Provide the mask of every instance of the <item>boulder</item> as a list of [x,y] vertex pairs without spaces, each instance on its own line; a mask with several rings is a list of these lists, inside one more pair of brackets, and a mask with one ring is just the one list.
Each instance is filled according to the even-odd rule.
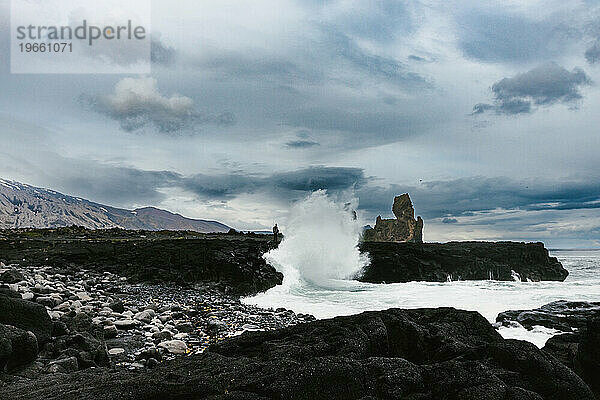
[[15,368],[26,365],[36,359],[38,354],[38,343],[35,335],[31,332],[25,331],[13,326],[0,324],[0,372],[6,369],[10,371]]
[[110,325],[108,326],[104,326],[103,329],[103,335],[105,339],[107,339],[116,338],[118,335],[118,331],[116,326],[114,325]]
[[169,340],[171,341],[167,341],[161,342],[158,346],[158,347],[166,350],[170,353],[175,354],[186,354],[188,350],[186,343],[180,340]]
[[0,282],[2,282],[8,284],[13,284],[24,280],[24,275],[19,271],[15,269],[11,269],[7,271],[6,271],[1,274],[0,275]]
[[39,304],[33,302],[20,299],[11,298],[0,295],[0,324],[11,325],[26,331],[30,331],[34,333],[40,346],[51,339],[53,327],[52,321],[45,307]]
[[120,300],[116,300],[112,302],[107,306],[115,312],[118,313],[123,313],[125,310],[123,302]]
[[423,240],[422,232],[423,228],[423,221],[420,216],[415,219],[413,205],[408,192],[394,198],[394,202],[392,206],[392,211],[396,218],[394,219],[382,219],[381,216],[377,216],[375,227],[370,229],[365,230],[363,237],[365,241],[392,242],[412,242],[421,243]]
[[220,332],[225,331],[229,328],[228,327],[226,323],[220,320],[216,319],[209,319],[207,324],[207,328],[206,331],[211,334],[214,335],[218,334]]
[[77,360],[79,370],[80,369],[103,366],[108,367],[110,363],[108,352],[105,344],[86,332],[82,332],[60,337],[55,340],[50,347],[51,356],[63,358],[68,357],[75,357]]
[[190,333],[194,331],[195,330],[194,325],[190,322],[182,322],[184,323],[179,323],[175,325],[175,327],[179,332],[184,333]]
[[564,301],[555,301],[533,310],[513,310],[500,313],[497,318],[498,322],[508,326],[516,322],[522,325],[527,329],[531,329],[535,326],[541,326],[565,332],[554,336],[548,340],[542,350],[553,356],[563,364],[577,373],[590,387],[600,399],[600,386],[598,378],[600,377],[600,302]]
[[130,319],[125,319],[123,320],[119,320],[114,322],[114,327],[115,325],[117,329],[124,330],[128,330],[133,329],[140,325],[140,322],[136,320]]
[[133,318],[136,320],[146,323],[146,324],[151,322],[154,316],[154,312],[149,312],[153,310],[145,310],[136,314]]
[[68,357],[60,359],[51,361],[48,365],[46,369],[47,373],[70,373],[74,372],[78,370],[78,361],[76,357]]
[[4,296],[7,297],[20,299],[23,298],[21,294],[7,287],[0,287],[0,296]]

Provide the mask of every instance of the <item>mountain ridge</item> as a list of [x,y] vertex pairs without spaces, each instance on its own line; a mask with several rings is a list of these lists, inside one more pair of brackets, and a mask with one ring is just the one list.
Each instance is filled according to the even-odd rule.
[[231,228],[217,221],[188,218],[176,213],[150,206],[129,210],[105,205],[78,197],[63,194],[54,190],[37,187],[6,179],[0,178],[0,229],[35,228],[54,228],[75,225],[82,226],[89,229],[105,229],[116,228],[140,230],[188,230],[203,233],[226,232]]

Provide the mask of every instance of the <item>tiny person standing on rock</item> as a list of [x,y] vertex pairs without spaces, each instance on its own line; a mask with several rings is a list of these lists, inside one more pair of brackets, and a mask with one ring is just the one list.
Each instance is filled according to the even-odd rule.
[[279,229],[276,223],[273,228],[274,243],[277,244],[278,244]]

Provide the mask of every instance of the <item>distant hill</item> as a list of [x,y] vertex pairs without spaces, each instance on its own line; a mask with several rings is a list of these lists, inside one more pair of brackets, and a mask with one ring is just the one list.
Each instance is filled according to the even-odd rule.
[[134,210],[129,210],[112,207],[96,203],[83,199],[66,195],[47,189],[40,188],[0,178],[0,229],[25,228],[52,228],[76,225],[92,229],[118,228],[129,229],[160,230],[189,230],[203,233],[220,232],[226,232],[231,228],[216,221],[192,219],[153,207],[147,207]]

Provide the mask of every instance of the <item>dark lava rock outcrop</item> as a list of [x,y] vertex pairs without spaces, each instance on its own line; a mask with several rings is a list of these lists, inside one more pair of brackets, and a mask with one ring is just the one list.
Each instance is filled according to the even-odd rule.
[[478,280],[491,279],[509,281],[514,280],[513,271],[523,280],[539,281],[544,280],[553,280],[562,281],[569,275],[557,258],[549,256],[548,251],[542,243],[496,242],[460,242],[438,243],[389,243],[364,241],[360,246],[361,251],[368,252],[371,262],[360,279],[365,282],[382,283],[417,281]]
[[498,315],[497,321],[505,325],[510,325],[517,322],[529,330],[534,326],[543,326],[568,333],[556,335],[549,339],[542,350],[553,355],[565,365],[573,370],[586,381],[593,390],[598,398],[600,398],[600,302],[564,301],[555,301],[533,310],[512,310],[503,312]]
[[414,208],[408,193],[406,193],[394,198],[392,209],[396,219],[383,219],[378,215],[375,227],[364,231],[364,241],[395,242],[414,242],[418,243],[422,242],[423,219],[419,216],[416,220]]
[[283,275],[266,263],[261,256],[273,246],[272,237],[265,235],[240,235],[199,234],[192,232],[163,232],[127,231],[116,229],[94,231],[74,227],[51,230],[0,231],[0,260],[8,264],[23,264],[29,266],[49,266],[68,271],[72,268],[111,272],[130,278],[132,282],[192,284],[210,282],[218,285],[232,294],[247,295],[264,291],[282,282]]
[[537,309],[529,310],[511,310],[500,313],[497,317],[497,322],[501,322],[505,325],[509,325],[512,321],[516,321],[527,329],[532,329],[533,326],[542,326],[565,332],[569,332],[586,327],[588,320],[596,317],[600,318],[600,302],[580,302],[560,300],[546,304]]
[[600,398],[600,318],[594,318],[588,320],[585,327],[576,332],[557,335],[549,339],[542,350],[551,354],[565,365],[575,371],[590,387],[598,398]]
[[115,373],[105,369],[80,371],[69,375],[61,374],[49,375],[34,381],[18,380],[0,389],[0,398],[8,397],[15,400],[36,399],[58,400],[81,399],[292,399],[502,399],[541,399],[582,400],[594,398],[590,389],[574,372],[530,343],[514,340],[504,340],[480,314],[448,308],[407,310],[394,309],[312,322],[273,331],[247,333],[212,346],[205,353],[163,363],[151,371],[142,373],[124,372]]

